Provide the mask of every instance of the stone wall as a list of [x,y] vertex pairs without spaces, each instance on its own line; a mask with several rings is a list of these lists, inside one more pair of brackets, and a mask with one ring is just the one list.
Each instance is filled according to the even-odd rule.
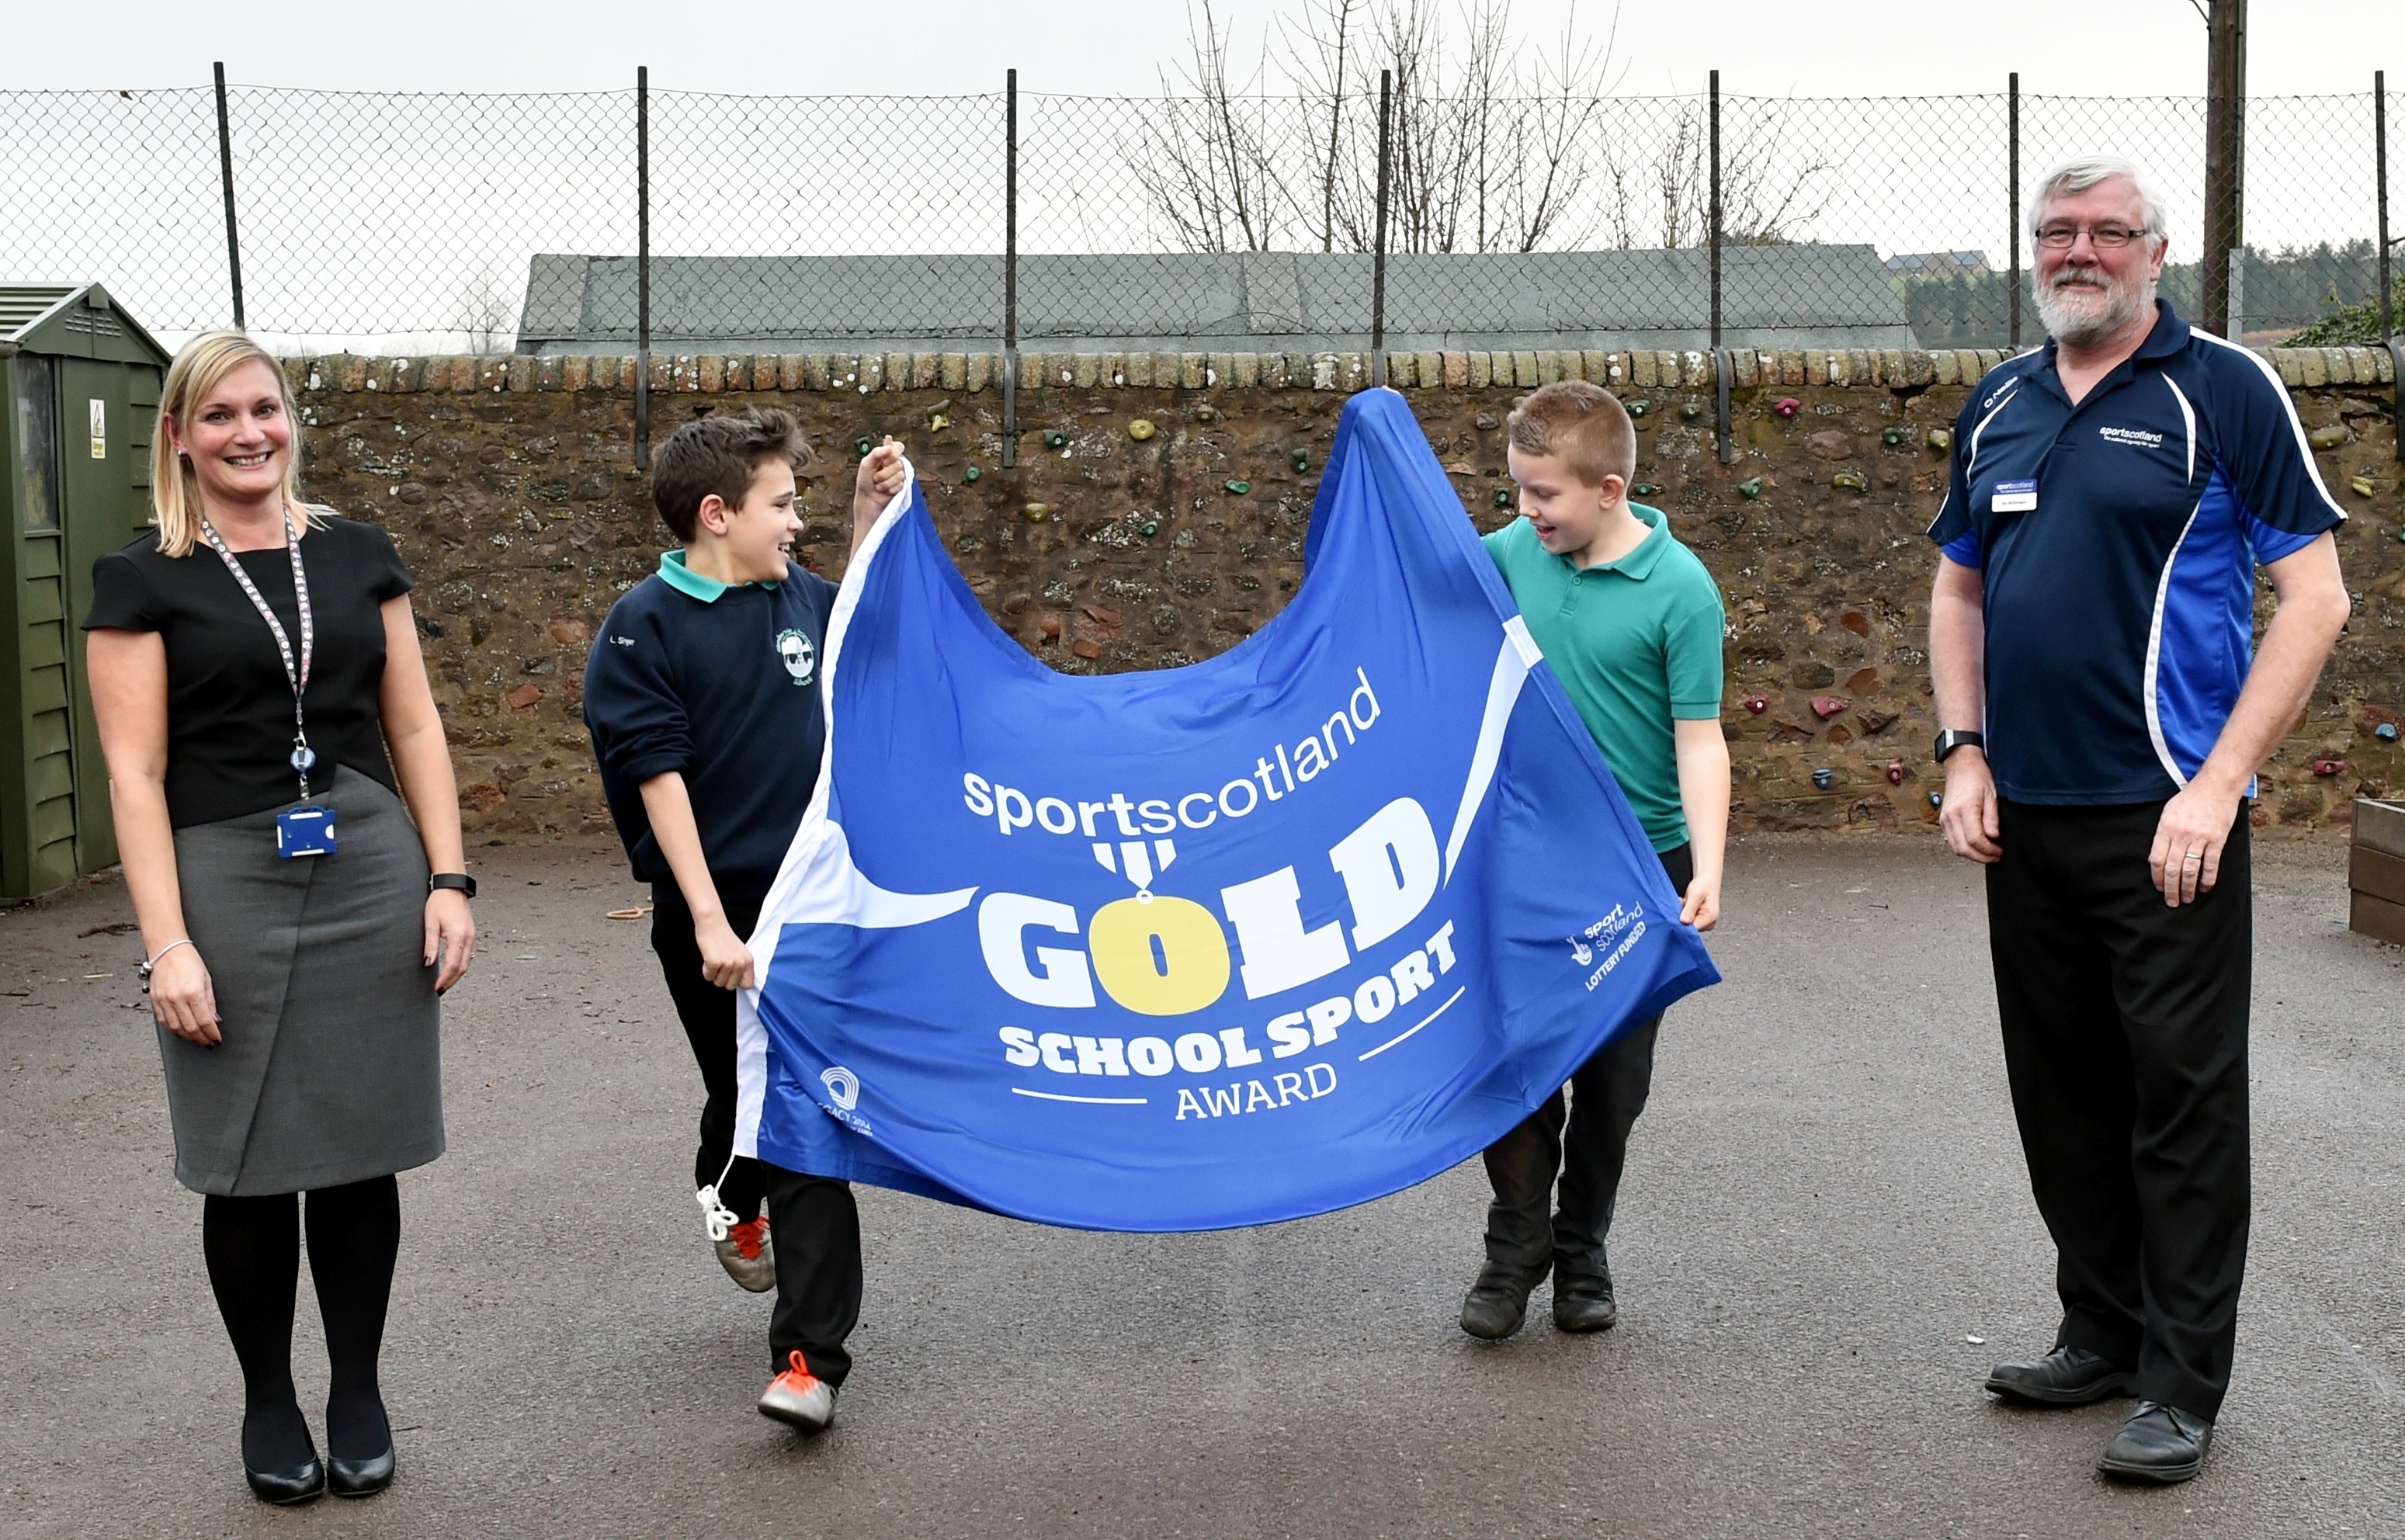
[[[655,442],[694,415],[772,401],[798,414],[818,457],[802,470],[806,562],[835,577],[847,558],[849,495],[858,446],[891,432],[910,448],[943,537],[997,623],[1067,673],[1174,666],[1216,654],[1273,617],[1298,581],[1311,497],[1345,394],[1367,376],[1363,355],[1023,355],[1017,468],[1001,467],[999,360],[994,355],[654,358],[651,402]],[[1730,617],[1724,719],[1736,763],[1737,829],[1878,828],[1934,819],[1925,622],[1934,555],[1921,534],[1943,494],[1946,430],[1992,353],[1743,354],[1731,379],[1738,463],[1723,468],[1713,454],[1711,361],[1696,353],[1404,354],[1389,364],[1480,529],[1510,518],[1501,418],[1526,388],[1570,374],[1610,383],[1639,416],[1639,488],[1719,579]],[[497,357],[374,360],[347,357],[291,363],[305,421],[308,494],[390,530],[414,571],[429,666],[456,748],[469,824],[492,836],[607,829],[579,712],[581,666],[595,628],[617,595],[651,569],[667,540],[631,459],[632,359]],[[2342,824],[2350,797],[2405,790],[2405,750],[2376,732],[2405,713],[2405,549],[2387,356],[2357,348],[2271,354],[2294,392],[2325,479],[2354,517],[2339,539],[2356,612],[2306,718],[2266,771],[2257,822],[2310,833]]]

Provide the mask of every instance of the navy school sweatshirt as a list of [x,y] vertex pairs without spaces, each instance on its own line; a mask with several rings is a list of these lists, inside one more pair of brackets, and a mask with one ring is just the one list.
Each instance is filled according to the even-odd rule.
[[730,587],[685,568],[682,552],[670,552],[662,565],[613,605],[587,657],[584,707],[609,808],[639,879],[654,884],[656,901],[682,900],[672,873],[654,838],[640,792],[642,783],[665,772],[679,771],[686,782],[708,866],[726,907],[755,905],[765,896],[815,790],[825,736],[819,668],[837,587],[791,563],[784,581]]

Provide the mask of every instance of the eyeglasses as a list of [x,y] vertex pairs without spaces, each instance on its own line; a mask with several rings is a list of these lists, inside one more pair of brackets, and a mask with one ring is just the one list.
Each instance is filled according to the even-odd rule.
[[[2102,250],[2117,250],[2125,247],[2133,240],[2152,232],[2146,229],[2109,224],[2084,229],[2092,246]],[[2037,245],[2049,250],[2064,250],[2072,246],[2083,231],[2083,227],[2068,224],[2050,224],[2037,229],[2034,238]]]

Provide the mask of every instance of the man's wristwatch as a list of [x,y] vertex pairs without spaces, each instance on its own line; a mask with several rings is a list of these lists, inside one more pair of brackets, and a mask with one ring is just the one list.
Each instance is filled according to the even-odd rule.
[[1934,760],[1941,764],[1953,750],[1963,747],[1975,747],[1984,749],[1984,738],[1982,733],[1967,730],[1949,729],[1939,732],[1934,741]]
[[473,877],[464,873],[438,873],[430,875],[428,880],[428,889],[429,893],[443,889],[458,889],[466,897],[472,900],[477,895],[477,883]]

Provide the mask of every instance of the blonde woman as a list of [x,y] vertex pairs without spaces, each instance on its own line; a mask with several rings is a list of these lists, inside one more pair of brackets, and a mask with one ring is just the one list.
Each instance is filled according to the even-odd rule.
[[[254,1493],[279,1505],[383,1491],[395,1464],[376,1367],[399,1239],[398,1173],[442,1154],[438,997],[466,972],[475,945],[453,772],[417,640],[407,573],[386,533],[298,501],[294,412],[278,362],[243,334],[219,331],[188,343],[168,371],[152,455],[157,529],[95,562],[87,658],[124,871],[141,929],[182,1183],[204,1195],[203,1243],[210,1281],[246,1380],[243,1460]],[[298,1404],[289,1364],[304,1190],[307,1245],[332,1369],[322,1462]]]

